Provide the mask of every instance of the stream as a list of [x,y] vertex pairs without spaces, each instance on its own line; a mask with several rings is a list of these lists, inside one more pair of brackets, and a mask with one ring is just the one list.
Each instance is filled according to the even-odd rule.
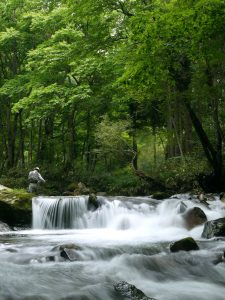
[[[189,231],[184,227],[182,216],[179,212],[181,201],[189,208],[197,206],[203,210],[209,220],[225,217],[225,205],[216,197],[210,204],[209,208],[201,204],[193,197],[184,193],[162,201],[152,199],[148,197],[98,197],[101,207],[94,211],[88,210],[88,202],[86,196],[68,197],[38,197],[33,199],[33,229],[4,232],[0,232],[0,300],[50,299],[55,300],[71,299],[80,300],[119,300],[125,299],[114,290],[114,283],[124,280],[134,285],[148,296],[160,300],[225,300],[225,263],[213,264],[213,260],[225,250],[225,239],[202,239],[203,224]],[[170,253],[169,246],[172,242],[188,236],[194,237],[200,247],[200,251]],[[78,247],[76,251],[77,259],[74,261],[62,260],[60,258],[48,259],[55,255],[54,249],[58,246],[73,243]]]

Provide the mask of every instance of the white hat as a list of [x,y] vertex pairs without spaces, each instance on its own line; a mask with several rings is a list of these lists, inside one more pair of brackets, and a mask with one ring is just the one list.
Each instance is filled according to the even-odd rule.
[[40,171],[39,167],[35,167],[34,170]]

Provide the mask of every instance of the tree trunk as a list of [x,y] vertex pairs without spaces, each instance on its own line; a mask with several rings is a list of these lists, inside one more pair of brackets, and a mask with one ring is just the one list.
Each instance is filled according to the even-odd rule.
[[135,103],[131,103],[129,106],[130,115],[131,119],[131,127],[132,145],[132,152],[136,154],[133,158],[133,166],[135,169],[136,171],[138,168],[138,153],[137,136],[137,108]]
[[20,111],[19,114],[19,143],[18,156],[18,160],[21,164],[21,165],[23,169],[25,165],[24,152],[24,134],[22,118],[22,111]]

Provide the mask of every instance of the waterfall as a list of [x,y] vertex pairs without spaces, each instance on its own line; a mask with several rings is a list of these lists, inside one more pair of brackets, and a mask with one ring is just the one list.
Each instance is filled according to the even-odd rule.
[[33,228],[40,229],[53,229],[74,228],[79,227],[79,220],[84,213],[88,212],[87,201],[88,201],[87,197],[81,196],[79,197],[39,197],[33,198],[32,202],[33,222]]
[[[161,300],[188,300],[192,299],[201,300],[224,300],[225,286],[225,270],[224,263],[213,264],[224,254],[225,242],[223,238],[206,240],[201,237],[204,225],[197,226],[190,230],[185,227],[182,214],[187,210],[197,206],[203,210],[209,220],[225,217],[225,204],[216,197],[209,201],[209,207],[202,205],[197,198],[189,194],[178,195],[162,201],[153,199],[149,197],[108,197],[98,196],[97,202],[101,204],[96,210],[88,204],[88,196],[66,197],[46,197],[40,196],[33,199],[33,229],[0,233],[0,273],[1,277],[0,292],[0,299],[19,299],[86,299],[113,300],[121,298],[113,288],[115,282],[126,281],[144,292],[148,297]],[[169,249],[172,242],[189,236],[194,237],[200,249],[196,251],[171,253]],[[63,252],[72,254],[73,259],[68,261]]]
[[[156,230],[158,238],[164,239],[166,235],[174,234],[174,230],[179,234],[183,226],[183,221],[181,216],[178,212],[178,208],[181,202],[181,199],[170,199],[162,201],[156,201],[148,197],[144,197],[138,201],[134,201],[133,198],[125,197],[104,198],[99,196],[98,200],[103,204],[96,210],[91,212],[88,208],[88,196],[60,197],[44,197],[40,196],[33,199],[33,229],[81,229],[104,228],[115,230],[135,230],[143,232],[147,232],[154,237]],[[182,200],[188,208],[195,206],[201,206],[194,201],[186,200]],[[209,219],[215,218],[211,211],[202,206],[201,208],[205,211]],[[219,216],[218,211],[216,215]]]

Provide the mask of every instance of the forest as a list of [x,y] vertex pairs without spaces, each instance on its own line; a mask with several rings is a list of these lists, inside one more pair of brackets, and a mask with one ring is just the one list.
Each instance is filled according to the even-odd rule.
[[13,188],[26,188],[28,171],[38,165],[47,181],[43,189],[46,194],[56,194],[73,188],[74,182],[82,182],[96,190],[113,194],[144,195],[154,190],[171,190],[179,192],[201,188],[207,192],[220,192],[225,190],[225,93],[224,89],[225,77],[225,1],[219,0],[45,0],[1,0],[0,7],[0,183]]

